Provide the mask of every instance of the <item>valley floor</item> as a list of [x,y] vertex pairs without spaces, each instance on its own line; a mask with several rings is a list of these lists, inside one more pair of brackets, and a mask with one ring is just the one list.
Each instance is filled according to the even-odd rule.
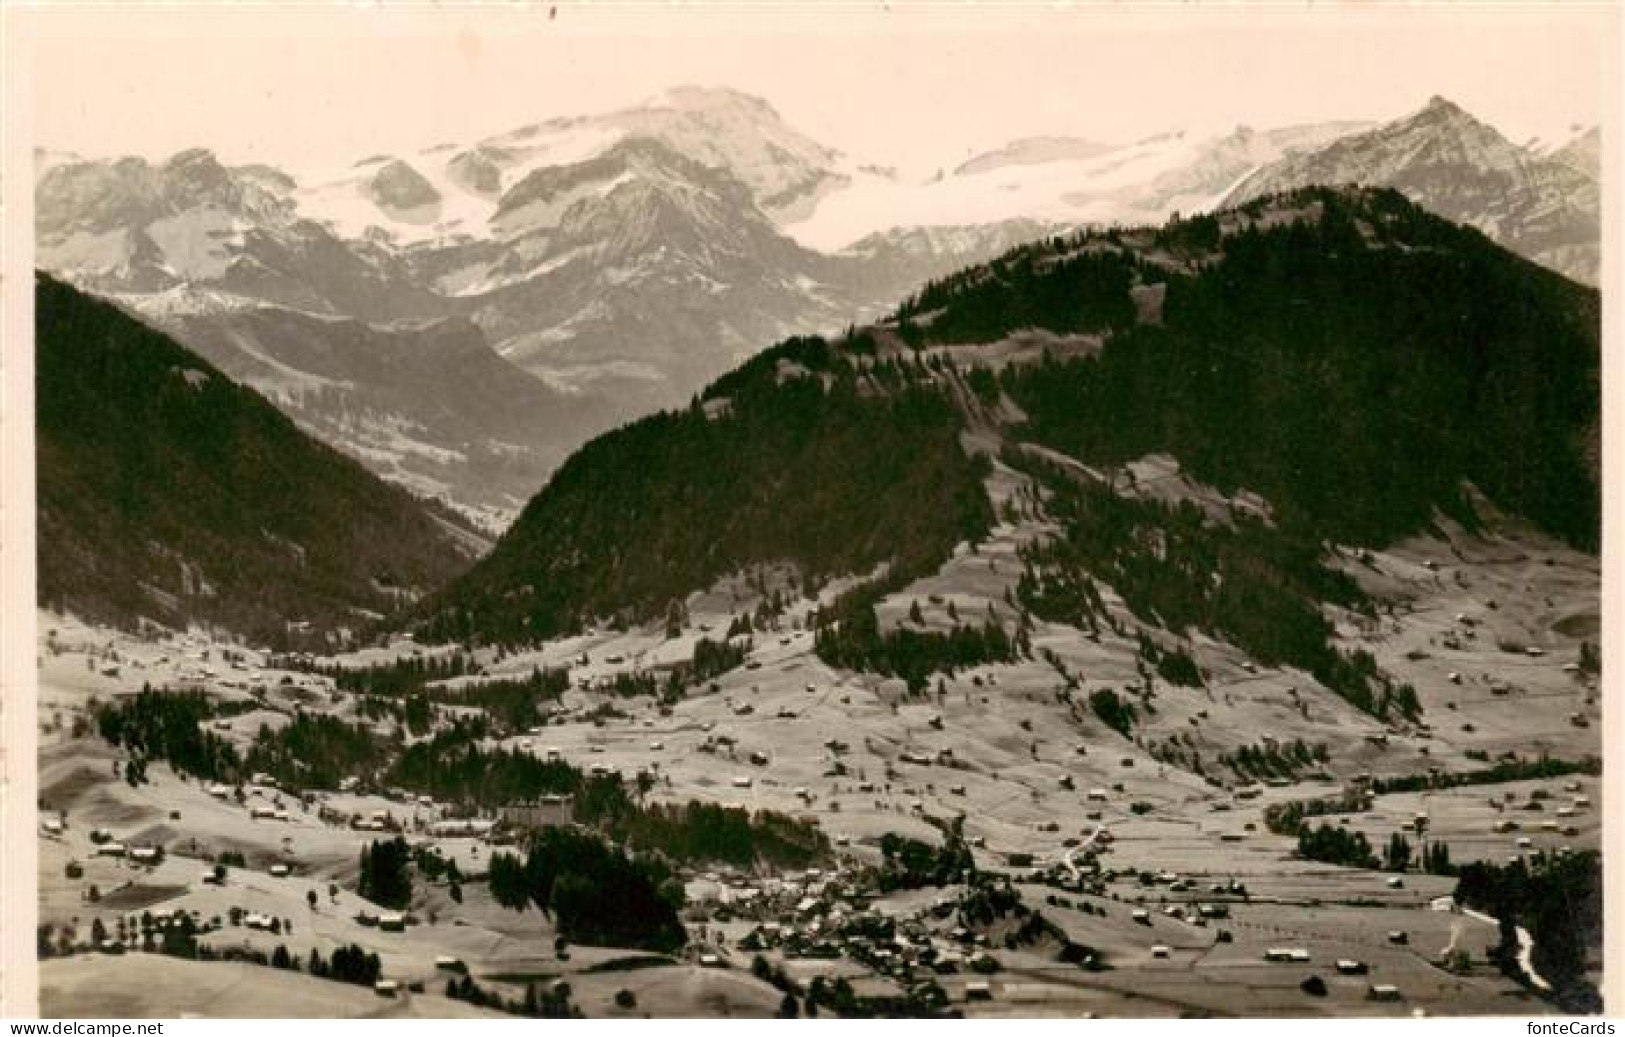
[[[365,816],[377,811],[475,876],[494,850],[484,840],[429,835],[447,805],[400,796],[327,793],[306,801],[265,788],[238,803],[155,762],[138,788],[114,776],[121,753],[98,738],[89,711],[143,687],[199,686],[246,709],[216,728],[241,748],[300,709],[341,712],[348,697],[314,674],[272,670],[264,653],[245,650],[233,665],[203,636],[146,641],[42,613],[40,795],[44,817],[64,822],[40,835],[41,924],[82,944],[93,921],[180,910],[223,921],[206,943],[270,953],[281,943],[297,960],[353,943],[378,954],[397,995],[243,963],[185,961],[133,950],[116,959],[88,950],[42,962],[42,1011],[71,1016],[448,1015],[478,1011],[443,996],[448,976],[436,957],[458,958],[483,987],[519,998],[529,983],[568,983],[570,1001],[589,1016],[772,1016],[783,994],[750,971],[755,954],[738,946],[761,927],[816,935],[819,920],[875,912],[942,954],[991,955],[998,971],[937,970],[931,977],[966,1015],[1038,1016],[1536,1014],[1549,1008],[1485,959],[1497,926],[1449,904],[1454,878],[1337,867],[1296,858],[1296,839],[1270,832],[1264,813],[1272,804],[1337,796],[1353,781],[1482,770],[1503,753],[1571,760],[1600,755],[1598,682],[1570,665],[1598,627],[1597,562],[1520,530],[1446,531],[1349,564],[1363,582],[1409,602],[1375,624],[1346,623],[1339,635],[1418,688],[1425,726],[1383,725],[1296,672],[1256,667],[1228,646],[1192,637],[1186,647],[1210,678],[1202,689],[1157,684],[1127,738],[1108,727],[1086,705],[1092,689],[1135,687],[1142,677],[1133,638],[1038,623],[1032,660],[963,671],[912,697],[899,681],[832,670],[816,657],[808,618],[817,601],[798,597],[754,636],[748,661],[661,711],[652,697],[608,698],[596,681],[688,659],[699,637],[717,638],[783,574],[728,581],[690,599],[685,629],[604,630],[484,662],[489,677],[568,665],[573,684],[544,728],[504,739],[509,748],[653,778],[651,801],[731,803],[812,820],[833,840],[837,861],[817,872],[761,874],[698,866],[685,871],[690,948],[661,962],[625,949],[574,947],[561,959],[547,917],[501,909],[478,881],[454,904],[444,884],[420,883],[406,934],[355,921],[369,906],[355,894],[360,849],[377,834],[327,822],[320,811]],[[1363,833],[1378,852],[1397,831],[1447,843],[1454,863],[1599,846],[1603,804],[1593,776],[1378,794],[1366,811],[1320,819]],[[1002,946],[999,927],[957,936],[941,905],[965,893],[958,887],[860,895],[854,884],[888,832],[938,844],[945,820],[960,815],[979,870],[1008,873],[1026,904],[1105,960],[1104,972],[1060,963],[1049,944]],[[1006,522],[985,543],[880,604],[882,624],[905,623],[915,603],[928,630],[992,612],[1007,619],[1018,546],[1043,530]],[[896,971],[866,955],[807,958],[778,945],[759,952],[797,984],[844,975],[861,997],[902,993]],[[1327,762],[1268,783],[1223,767],[1217,758],[1266,739],[1324,744]],[[94,831],[168,851],[155,868],[96,853]],[[343,659],[347,666],[435,651],[402,641]],[[221,850],[244,855],[220,886],[200,881]],[[286,921],[277,934],[227,922],[235,909]],[[1170,761],[1169,746],[1200,753],[1207,778]],[[999,467],[991,481],[996,505],[1021,479]],[[1300,962],[1266,962],[1265,950],[1284,947],[1308,953]],[[287,819],[254,818],[251,807],[276,803]],[[1097,853],[1102,871],[1080,874],[1083,850]],[[1324,977],[1324,997],[1299,989],[1309,975]],[[1366,974],[1339,975],[1339,959],[1364,962]],[[1372,985],[1392,985],[1393,1000],[1374,998]],[[608,700],[622,716],[588,715]]]

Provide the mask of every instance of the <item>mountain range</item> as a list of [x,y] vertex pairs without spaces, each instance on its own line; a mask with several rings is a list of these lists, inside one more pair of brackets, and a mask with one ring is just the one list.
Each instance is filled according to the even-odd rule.
[[1283,190],[1315,184],[1360,184],[1394,187],[1433,212],[1476,227],[1515,252],[1583,282],[1596,284],[1600,259],[1599,135],[1593,130],[1547,156],[1516,145],[1448,100],[1436,96],[1414,116],[1339,139],[1321,150],[1294,155],[1259,170],[1238,185],[1224,200],[1231,205]]
[[888,318],[837,338],[793,337],[708,386],[689,409],[654,415],[592,441],[565,464],[484,559],[415,611],[431,637],[517,643],[570,634],[601,618],[627,624],[655,619],[732,573],[788,563],[810,593],[838,577],[859,579],[846,604],[824,612],[829,663],[917,677],[921,656],[952,651],[877,627],[872,608],[953,560],[1000,522],[1043,527],[1021,558],[1014,603],[1046,620],[1093,627],[1104,594],[1120,596],[1145,623],[1180,638],[1199,628],[1263,661],[1299,665],[1327,687],[1374,709],[1380,677],[1351,671],[1333,654],[1321,609],[1367,607],[1339,552],[1385,547],[1448,522],[1476,530],[1489,514],[1515,516],[1588,553],[1600,546],[1600,311],[1597,293],[1509,253],[1474,231],[1432,216],[1391,189],[1310,189],[1273,195],[1228,210],[1145,228],[1077,232],[1021,248],[927,285]]
[[444,143],[412,154],[368,156],[340,171],[228,165],[201,149],[158,162],[40,153],[36,193],[38,262],[45,270],[141,315],[284,408],[303,428],[416,492],[439,496],[492,529],[503,526],[569,451],[597,433],[661,407],[676,406],[769,340],[872,320],[924,281],[1080,224],[1147,223],[1319,179],[1393,186],[1517,250],[1583,280],[1595,278],[1599,192],[1583,137],[1552,153],[1517,147],[1445,101],[1391,124],[1333,123],[1203,136],[1172,131],[1120,146],[1062,137],[1015,140],[923,182],[834,151],[790,127],[768,103],[733,90],[684,87],[620,112],[549,120],[478,141]]

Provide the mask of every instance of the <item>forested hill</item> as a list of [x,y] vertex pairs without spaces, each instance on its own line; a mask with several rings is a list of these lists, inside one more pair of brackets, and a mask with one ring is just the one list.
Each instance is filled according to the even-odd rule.
[[255,392],[235,384],[198,356],[107,304],[41,274],[36,285],[36,360],[39,601],[95,619],[128,626],[143,617],[168,625],[209,622],[268,645],[296,643],[305,628],[316,638],[341,626],[357,628],[451,578],[470,563],[476,540],[407,494],[307,436]]
[[[890,320],[834,341],[795,339],[773,348],[716,382],[686,411],[654,416],[599,438],[575,455],[531,503],[491,555],[418,613],[435,635],[523,640],[574,630],[587,617],[648,618],[718,577],[760,560],[790,559],[812,578],[866,572],[889,560],[895,572],[924,571],[988,527],[991,507],[979,480],[990,454],[1031,443],[1105,471],[1157,452],[1174,456],[1197,478],[1227,493],[1244,488],[1264,498],[1273,516],[1267,538],[1231,552],[1236,569],[1310,604],[1345,593],[1315,568],[1323,544],[1377,545],[1425,529],[1439,512],[1473,523],[1469,483],[1498,505],[1591,552],[1600,540],[1598,294],[1503,251],[1478,233],[1427,215],[1393,191],[1309,189],[1162,227],[1088,232],[1029,246],[926,287]],[[1127,580],[1128,541],[1115,556],[1082,558],[1110,578]],[[1103,519],[1095,509],[1051,516],[1076,533]],[[972,428],[989,449],[970,457],[962,433]],[[1192,621],[1220,627],[1210,612],[1190,611]]]
[[918,348],[944,342],[992,342],[1019,328],[1107,332],[1101,350],[1002,368],[1001,385],[1028,418],[1013,434],[1108,468],[1151,453],[1170,453],[1199,478],[1227,492],[1243,487],[1263,496],[1284,523],[1342,543],[1377,545],[1422,528],[1436,509],[1471,522],[1461,483],[1470,482],[1502,509],[1525,517],[1583,550],[1596,551],[1600,541],[1600,300],[1597,292],[1511,254],[1476,232],[1429,215],[1394,191],[1307,189],[1154,229],[1116,231],[1018,249],[995,262],[928,286],[898,311],[899,331]]
[[930,386],[911,384],[890,364],[861,368],[847,352],[817,338],[785,342],[720,380],[688,409],[646,418],[593,441],[571,458],[532,501],[486,560],[426,605],[431,636],[527,640],[569,632],[593,617],[618,615],[632,621],[664,613],[670,603],[750,564],[789,560],[813,583],[889,563],[913,570],[929,564],[991,523],[991,510],[979,481],[983,467],[966,456],[958,440],[964,418],[947,398]]

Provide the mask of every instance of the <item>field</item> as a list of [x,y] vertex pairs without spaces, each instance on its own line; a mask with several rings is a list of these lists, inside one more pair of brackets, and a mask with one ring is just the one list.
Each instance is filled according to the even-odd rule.
[[[1572,665],[1597,626],[1596,562],[1509,525],[1473,535],[1442,525],[1439,535],[1346,563],[1367,588],[1399,604],[1374,623],[1341,618],[1339,635],[1418,688],[1426,724],[1382,723],[1327,692],[1302,672],[1257,667],[1231,647],[1194,635],[1180,641],[1207,678],[1199,689],[1146,680],[1133,636],[1036,623],[1032,659],[946,674],[915,696],[899,681],[833,670],[813,654],[812,611],[842,588],[786,593],[782,610],[760,610],[794,575],[777,569],[742,575],[689,598],[683,628],[602,629],[520,653],[476,652],[483,673],[448,684],[521,677],[538,667],[569,668],[570,684],[544,725],[491,743],[588,768],[652,776],[647,801],[728,803],[803,818],[828,834],[835,854],[818,875],[685,864],[689,947],[663,962],[640,961],[632,948],[572,947],[561,957],[548,916],[500,908],[479,878],[494,848],[485,838],[431,836],[447,805],[377,789],[292,796],[265,786],[223,796],[155,761],[138,787],[115,774],[124,754],[95,735],[94,707],[151,687],[196,687],[240,711],[211,727],[241,750],[300,711],[360,719],[356,699],[314,673],[271,669],[266,653],[193,635],[141,638],[42,614],[40,795],[44,809],[40,840],[41,922],[84,945],[90,925],[177,910],[220,925],[202,939],[213,948],[270,955],[282,944],[295,960],[354,944],[376,954],[397,995],[241,962],[188,962],[136,949],[109,959],[89,948],[43,962],[42,1009],[51,1016],[251,1015],[294,1008],[314,1014],[438,1016],[477,1009],[443,996],[450,975],[436,958],[455,958],[482,987],[511,999],[567,983],[570,1003],[588,1016],[769,1016],[783,996],[738,945],[760,925],[783,926],[813,939],[833,917],[913,929],[914,946],[952,955],[983,948],[997,971],[884,966],[847,945],[831,957],[764,948],[761,959],[800,985],[843,977],[858,996],[897,997],[926,975],[968,1016],[1535,1014],[1548,1007],[1487,962],[1495,921],[1450,909],[1453,878],[1333,867],[1296,858],[1296,839],[1268,831],[1270,804],[1335,796],[1357,782],[1482,770],[1504,753],[1575,760],[1599,753],[1597,679]],[[1598,779],[1578,776],[1375,795],[1366,811],[1317,819],[1362,832],[1379,851],[1395,833],[1447,843],[1454,863],[1598,846],[1603,806]],[[862,889],[890,832],[936,845],[957,816],[980,871],[1010,875],[1023,902],[1106,963],[1099,972],[1056,961],[1055,937],[1004,947],[1002,923],[954,938],[937,902],[967,895],[962,886],[879,893]],[[1013,618],[1006,594],[1021,569],[1015,554],[1043,525],[1002,523],[989,540],[880,603],[880,622],[946,630],[959,617]],[[444,882],[417,882],[406,933],[357,920],[374,908],[356,894],[360,849],[379,835],[330,820],[376,813],[471,876],[454,903]],[[673,703],[602,690],[617,674],[662,673],[750,612],[759,614],[746,663],[689,689]],[[1220,762],[1245,746],[1323,746],[1323,761],[1268,782]],[[1108,726],[1088,704],[1099,689],[1119,691],[1138,706],[1128,738]],[[400,641],[322,663],[352,667],[441,651]],[[156,867],[99,853],[92,833],[166,852]],[[1021,489],[1023,477],[998,465],[988,484],[996,505]],[[221,852],[243,855],[219,884],[203,881]],[[1265,962],[1267,948],[1301,948],[1307,961]],[[234,913],[280,920],[277,933],[234,922]],[[1228,917],[1195,920],[1199,905],[1221,905]],[[1359,959],[1367,972],[1341,976],[1339,959]],[[1324,996],[1299,988],[1310,975],[1325,981]],[[1372,984],[1396,987],[1395,1000],[1373,999]],[[286,820],[254,816],[254,807],[286,810]]]

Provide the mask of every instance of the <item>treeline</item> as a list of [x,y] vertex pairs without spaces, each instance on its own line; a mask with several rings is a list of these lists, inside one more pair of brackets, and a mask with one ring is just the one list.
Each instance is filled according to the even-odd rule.
[[37,465],[39,604],[134,630],[145,620],[184,630],[192,622],[222,626],[258,645],[332,648],[365,625],[364,611],[388,614],[414,593],[441,586],[470,561],[440,514],[333,449],[310,438],[263,396],[234,382],[197,354],[110,304],[42,274],[36,276],[35,414]]
[[1601,774],[1601,760],[1593,755],[1574,761],[1543,756],[1533,760],[1510,759],[1501,761],[1489,768],[1463,772],[1435,772],[1403,776],[1374,778],[1369,787],[1378,794],[1398,793],[1478,785],[1499,784],[1507,782],[1547,779],[1575,774],[1597,776]]
[[[489,556],[449,589],[422,604],[419,627],[435,640],[528,643],[575,630],[594,616],[634,622],[664,616],[672,601],[758,563],[788,562],[811,588],[830,578],[947,556],[956,543],[985,533],[992,518],[977,468],[959,445],[963,416],[942,393],[901,376],[882,392],[878,371],[858,372],[837,349],[820,340],[800,340],[770,350],[714,384],[688,410],[653,415],[592,441],[562,466]],[[781,359],[807,369],[811,377],[778,378]]]
[[360,856],[360,868],[357,892],[360,896],[383,907],[403,909],[409,906],[412,894],[412,880],[411,875],[412,853],[403,837],[398,836],[390,840],[374,841],[363,847]]
[[1365,790],[1377,795],[1414,792],[1552,778],[1578,774],[1596,776],[1601,774],[1601,760],[1589,756],[1575,762],[1544,756],[1534,760],[1507,759],[1490,768],[1464,772],[1437,772],[1391,777],[1376,777],[1358,787],[1347,788],[1339,796],[1307,800],[1286,801],[1269,805],[1264,809],[1264,819],[1268,830],[1280,835],[1298,835],[1306,819],[1330,815],[1364,813],[1369,809]]
[[[587,775],[565,761],[549,761],[524,752],[482,747],[473,738],[470,726],[460,723],[430,739],[404,748],[386,775],[387,782],[410,791],[476,809],[533,801],[547,795],[571,796],[573,820],[639,852],[656,852],[676,861],[729,863],[746,868],[763,862],[782,867],[803,867],[828,856],[828,838],[815,826],[772,811],[755,811],[692,801],[683,805],[637,803],[619,775]],[[645,791],[650,787],[650,778],[643,774],[639,788]]]
[[1187,687],[1203,687],[1205,683],[1203,676],[1194,660],[1180,648],[1164,648],[1143,632],[1139,638],[1140,656],[1154,666],[1157,675],[1172,685]]
[[356,694],[398,698],[418,690],[428,683],[478,673],[479,668],[471,656],[462,652],[452,652],[408,656],[358,667],[337,664],[323,665],[304,662],[292,657],[278,657],[270,661],[270,666],[299,670],[327,677],[340,689]]
[[1353,868],[1376,869],[1381,864],[1363,833],[1338,826],[1323,824],[1316,829],[1304,824],[1298,832],[1297,855],[1304,859]]
[[880,844],[882,860],[875,878],[878,888],[883,892],[932,886],[938,887],[971,880],[977,874],[973,856],[963,836],[961,819],[957,819],[945,828],[943,845],[939,848],[922,841],[889,832],[882,836]]
[[[1583,550],[1596,551],[1600,537],[1600,483],[1584,447],[1600,417],[1598,294],[1498,249],[1480,234],[1428,215],[1396,192],[1310,189],[1273,204],[1297,206],[1305,216],[1264,229],[1253,223],[1223,239],[1222,251],[1187,274],[1157,272],[1166,289],[1161,324],[1123,328],[1093,356],[1003,370],[1002,387],[1029,417],[1024,436],[1096,466],[1114,467],[1149,454],[1172,453],[1194,477],[1227,493],[1246,488],[1269,500],[1279,525],[1309,542],[1380,546],[1430,526],[1436,508],[1472,527],[1477,521],[1461,485],[1470,481],[1503,509],[1524,516]],[[1031,326],[1059,330],[1069,323],[1060,309],[1051,320],[1036,314]]]
[[1292,778],[1302,769],[1325,764],[1329,761],[1329,749],[1325,743],[1307,744],[1300,738],[1290,743],[1268,742],[1261,745],[1243,745],[1231,753],[1220,753],[1220,763],[1232,769],[1238,776],[1252,778]]
[[990,619],[979,626],[957,625],[947,632],[914,630],[902,625],[882,633],[872,603],[874,595],[861,588],[850,597],[820,612],[814,647],[819,658],[832,666],[902,678],[914,694],[925,690],[932,675],[942,672],[952,675],[955,671],[989,663],[1014,662],[1022,653],[1023,633],[1013,639],[996,619]]
[[1339,796],[1305,800],[1286,801],[1265,806],[1264,818],[1267,829],[1278,835],[1297,836],[1307,818],[1332,815],[1362,813],[1368,809],[1368,802],[1364,793],[1359,788],[1347,788]]
[[387,772],[387,782],[416,793],[429,795],[439,801],[477,808],[531,801],[543,795],[573,794],[582,786],[582,773],[563,761],[549,761],[528,753],[500,748],[483,748],[476,740],[484,735],[483,725],[460,720],[431,737],[402,748]]
[[247,754],[246,769],[272,775],[283,788],[293,791],[309,789],[335,789],[348,777],[370,782],[388,762],[391,747],[367,727],[350,723],[330,714],[300,711],[296,712],[289,723],[279,728],[262,727]]
[[104,706],[97,712],[97,729],[104,740],[129,752],[137,774],[144,774],[146,760],[165,760],[176,772],[208,781],[237,781],[243,767],[235,746],[207,730],[205,724],[216,715],[215,706],[206,694],[196,691],[157,692],[145,684],[139,693]]
[[273,658],[271,665],[300,670],[330,678],[338,688],[362,698],[373,712],[391,716],[419,736],[432,729],[433,705],[481,708],[503,729],[517,732],[537,726],[546,720],[541,704],[558,699],[569,686],[568,670],[533,667],[528,676],[480,679],[453,687],[444,686],[444,682],[464,677],[483,678],[485,671],[469,653],[453,652],[410,656],[360,667],[314,664],[293,656]]
[[1044,254],[1040,248],[1020,248],[986,265],[928,283],[919,293],[902,303],[897,310],[897,327],[905,342],[916,346],[929,342],[993,342],[1018,329],[1039,327],[1059,333],[1101,332],[1127,328],[1136,320],[1136,308],[1129,290],[1135,281],[1136,257],[1112,246],[1097,242],[1092,250],[1060,255]]
[[728,863],[746,869],[763,863],[778,868],[805,868],[829,857],[828,837],[817,827],[773,811],[751,811],[692,800],[684,805],[658,804],[635,807],[609,829],[629,847],[641,851],[656,851],[675,861]]
[[564,828],[546,828],[533,837],[523,860],[512,854],[496,853],[490,861],[489,884],[494,900],[517,910],[533,905],[552,917],[561,936],[573,942],[668,952],[686,943],[686,934],[677,914],[683,903],[683,887],[658,855],[630,858],[597,835]]
[[[1177,632],[1194,628],[1227,639],[1263,664],[1298,666],[1358,708],[1380,718],[1417,718],[1421,708],[1413,687],[1392,681],[1363,650],[1344,655],[1332,645],[1334,629],[1319,609],[1324,601],[1369,614],[1373,609],[1350,577],[1325,565],[1320,544],[1245,515],[1234,515],[1232,527],[1215,524],[1193,503],[1166,504],[1121,496],[1113,489],[1016,450],[1005,451],[1005,462],[1039,480],[1049,491],[1045,512],[1063,526],[1060,534],[1021,549],[1025,568],[1016,588],[1017,600],[1039,618],[1094,630],[1108,617],[1095,579],[1113,587],[1139,620]],[[1175,684],[1201,679],[1192,662],[1177,660],[1161,674]],[[1170,659],[1169,652],[1156,651],[1158,664]]]
[[441,705],[480,708],[502,729],[514,733],[528,730],[546,722],[542,704],[558,700],[569,687],[568,670],[534,667],[527,677],[508,679],[490,679],[455,687],[428,687],[421,693],[430,702]]
[[1527,929],[1533,942],[1530,958],[1535,971],[1553,988],[1553,999],[1566,1010],[1580,1015],[1602,1011],[1601,998],[1587,977],[1592,948],[1601,948],[1603,916],[1603,874],[1600,854],[1592,850],[1576,853],[1536,854],[1502,865],[1471,863],[1460,866],[1455,900],[1496,917],[1501,924],[1497,957],[1504,971],[1520,976],[1516,925]]
[[1110,728],[1126,738],[1131,738],[1136,714],[1135,706],[1125,697],[1120,696],[1112,689],[1097,689],[1089,695],[1089,702],[1091,709],[1098,718]]

